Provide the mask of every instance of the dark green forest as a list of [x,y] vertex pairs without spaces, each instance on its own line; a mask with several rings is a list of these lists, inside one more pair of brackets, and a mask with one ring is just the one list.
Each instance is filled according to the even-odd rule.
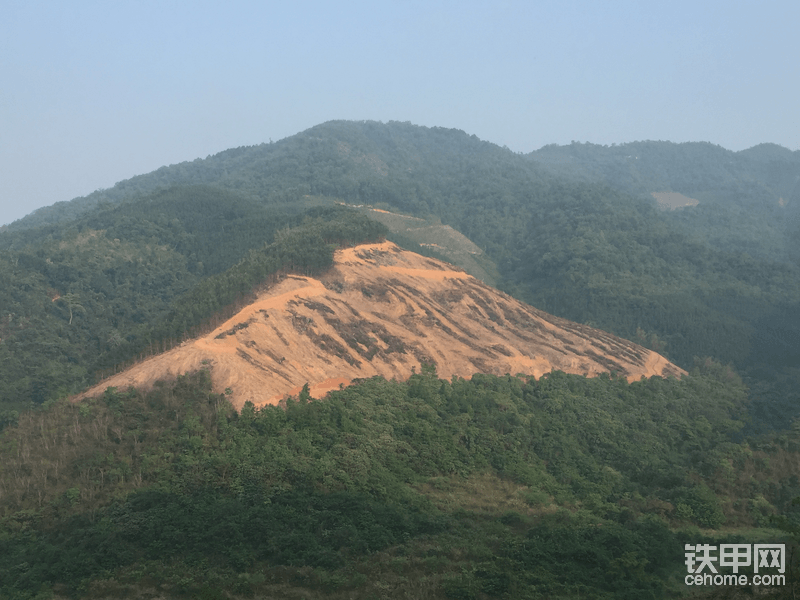
[[[800,439],[793,433],[760,445],[737,441],[747,401],[742,383],[727,367],[707,361],[682,380],[653,378],[635,383],[609,376],[592,379],[556,372],[538,379],[476,375],[470,380],[439,380],[432,366],[402,383],[376,378],[359,382],[318,402],[304,393],[280,406],[234,411],[225,396],[211,394],[207,371],[163,383],[148,393],[109,389],[103,396],[75,405],[60,400],[42,411],[26,414],[0,438],[0,511],[0,594],[9,599],[60,597],[227,597],[340,598],[656,598],[673,596],[682,590],[682,543],[749,539],[779,511],[793,519],[792,498],[800,494]],[[773,540],[789,534],[766,530]]]
[[[0,230],[0,598],[135,597],[661,598],[684,594],[682,544],[794,540],[800,530],[793,498],[800,496],[800,253],[800,153],[767,144],[736,153],[708,144],[645,142],[608,147],[579,143],[520,155],[457,130],[393,123],[328,122],[279,142],[237,149],[159,170],[36,212]],[[555,372],[537,381],[510,377],[440,381],[431,368],[404,383],[369,379],[318,402],[305,394],[281,407],[232,411],[228,398],[211,394],[207,373],[191,374],[147,392],[117,389],[75,406],[64,400],[109,373],[207,330],[286,273],[319,274],[330,266],[335,248],[394,236],[384,226],[338,204],[369,205],[450,225],[479,245],[504,291],[553,314],[606,330],[656,350],[691,373],[683,381],[653,379],[630,384],[611,376],[590,380]],[[679,192],[699,201],[697,206],[667,212],[658,207],[651,192]]]

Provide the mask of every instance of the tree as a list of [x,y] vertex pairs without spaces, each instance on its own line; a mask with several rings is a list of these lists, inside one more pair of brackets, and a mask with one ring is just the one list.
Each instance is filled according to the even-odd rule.
[[58,300],[66,304],[69,311],[69,324],[71,325],[74,315],[74,311],[79,311],[85,313],[85,308],[78,302],[78,298],[75,294],[71,293],[67,293]]

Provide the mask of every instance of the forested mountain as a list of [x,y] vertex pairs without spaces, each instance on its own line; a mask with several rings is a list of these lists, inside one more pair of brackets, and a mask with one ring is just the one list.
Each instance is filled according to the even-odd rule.
[[[734,364],[750,384],[756,423],[775,427],[798,413],[800,380],[800,247],[799,154],[767,143],[737,154],[709,144],[633,143],[608,148],[583,144],[546,148],[523,156],[455,130],[418,127],[406,123],[338,122],[328,122],[276,143],[229,150],[204,159],[159,169],[78,200],[39,210],[0,233],[0,247],[11,252],[2,264],[16,264],[10,289],[37,276],[27,256],[53,261],[41,244],[81,227],[103,230],[107,219],[149,207],[164,217],[145,217],[165,235],[191,236],[191,244],[220,249],[230,262],[215,264],[217,252],[205,252],[185,243],[174,250],[187,253],[185,288],[198,281],[198,262],[207,274],[234,263],[271,228],[249,218],[249,210],[297,212],[315,204],[369,204],[408,214],[436,218],[472,239],[496,266],[500,288],[548,312],[606,330],[656,349],[687,369],[697,357],[709,356]],[[200,200],[192,211],[193,196],[184,187],[201,183],[234,194],[240,215],[224,214],[208,218],[204,230],[194,230],[186,215],[207,212]],[[650,192],[679,192],[700,201],[697,206],[670,212],[659,210]],[[172,212],[156,207],[163,194],[184,194]],[[67,288],[52,280],[53,293],[66,294]],[[126,234],[114,229],[110,239],[126,240]],[[61,306],[68,322],[69,306],[58,300],[52,307]],[[13,322],[16,312],[0,307]]]
[[[572,180],[604,183],[616,189],[647,199],[655,192],[678,192],[700,202],[692,211],[678,211],[672,216],[685,227],[720,249],[745,252],[757,257],[775,260],[797,260],[800,256],[797,245],[800,219],[800,151],[793,152],[773,144],[762,144],[744,151],[733,152],[708,143],[689,143],[677,144],[651,141],[616,145],[611,147],[574,143],[568,146],[547,146],[527,156],[553,173]],[[787,247],[785,236],[793,241]]]
[[[607,148],[580,144],[520,155],[459,131],[397,123],[329,122],[273,144],[231,150],[133,178],[107,190],[41,210],[0,230],[0,597],[8,599],[154,597],[219,598],[662,598],[685,594],[684,544],[795,542],[800,534],[800,441],[796,422],[800,376],[800,268],[798,264],[798,153],[766,144],[737,154],[708,144],[637,143]],[[172,347],[232,314],[266,283],[288,273],[319,275],[330,269],[336,249],[394,235],[369,214],[336,203],[376,207],[448,226],[468,236],[483,251],[484,265],[505,291],[548,312],[615,333],[663,353],[690,373],[683,377],[630,382],[612,375],[589,379],[556,371],[540,378],[487,375],[441,380],[429,365],[405,381],[364,380],[315,402],[306,388],[282,406],[232,408],[232,389],[214,394],[207,370],[158,383],[150,390],[114,390],[74,404],[67,397],[133,360]],[[664,212],[651,193],[676,191],[699,201],[694,207]],[[794,597],[796,552],[788,557],[788,586],[757,590],[761,597]],[[701,597],[722,597],[728,590],[697,590]],[[398,236],[410,247],[418,243],[405,228]]]

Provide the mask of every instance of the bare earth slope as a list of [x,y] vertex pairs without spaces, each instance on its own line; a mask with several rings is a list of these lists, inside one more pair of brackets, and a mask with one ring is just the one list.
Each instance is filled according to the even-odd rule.
[[97,385],[79,397],[100,394],[106,387],[149,387],[154,381],[210,366],[215,392],[230,389],[237,409],[249,400],[257,406],[277,403],[288,394],[296,395],[306,382],[316,398],[353,380],[377,375],[404,380],[425,363],[435,363],[439,377],[469,377],[475,373],[541,375],[555,369],[590,376],[614,370],[631,380],[652,376],[681,376],[684,372],[658,354],[608,333],[549,315],[509,297],[448,264],[407,252],[388,242],[340,250],[335,255],[335,267],[322,278],[288,276],[212,333],[145,361]]

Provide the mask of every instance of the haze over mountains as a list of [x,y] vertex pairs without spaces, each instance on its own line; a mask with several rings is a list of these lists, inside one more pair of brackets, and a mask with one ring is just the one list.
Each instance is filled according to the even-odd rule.
[[[361,200],[374,203],[390,200],[388,188],[416,181],[417,193],[411,197],[395,198],[397,209],[415,206],[429,210],[439,203],[436,197],[458,177],[471,182],[480,174],[493,179],[499,174],[490,170],[491,163],[506,165],[501,177],[512,180],[520,178],[540,183],[548,179],[546,173],[577,180],[606,183],[620,190],[645,196],[651,193],[672,191],[703,196],[705,200],[735,206],[747,200],[768,205],[784,200],[785,205],[794,204],[795,215],[800,194],[800,152],[767,143],[736,153],[708,143],[633,142],[609,147],[576,143],[569,146],[546,146],[527,155],[517,154],[457,130],[419,127],[406,123],[391,123],[331,121],[275,143],[227,150],[206,158],[164,167],[150,174],[136,176],[82,198],[45,207],[10,225],[13,230],[72,217],[99,203],[119,201],[170,186],[206,183],[248,193],[265,200],[280,201],[282,194],[297,192]],[[438,184],[430,178],[435,167],[442,179]],[[465,165],[481,167],[470,175],[464,172]],[[463,181],[453,191],[462,189]]]

